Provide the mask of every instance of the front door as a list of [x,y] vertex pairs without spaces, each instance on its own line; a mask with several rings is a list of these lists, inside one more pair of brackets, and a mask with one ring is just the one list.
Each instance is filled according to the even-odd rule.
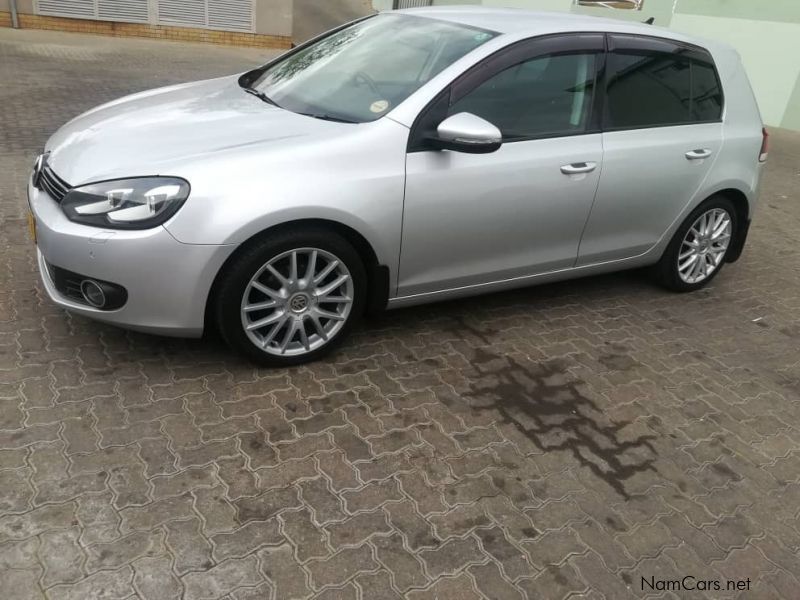
[[[409,146],[398,291],[400,297],[479,286],[526,277],[540,273],[573,267],[577,258],[579,242],[596,192],[603,162],[602,140],[597,123],[595,84],[605,54],[602,34],[575,34],[543,38],[518,44],[472,69],[438,97],[416,123]],[[503,134],[503,147],[491,154],[470,154],[430,148],[424,140],[445,117],[463,112],[473,113],[496,125]]]

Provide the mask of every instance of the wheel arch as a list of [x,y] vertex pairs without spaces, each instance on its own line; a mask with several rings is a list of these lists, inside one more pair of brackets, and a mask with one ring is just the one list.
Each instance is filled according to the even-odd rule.
[[732,202],[736,211],[736,218],[737,228],[731,246],[725,259],[725,262],[732,263],[737,261],[740,257],[744,249],[749,230],[751,218],[751,206],[749,198],[741,189],[733,187],[728,187],[718,191],[706,198],[703,202],[715,196],[721,196],[726,198]]
[[366,310],[367,314],[375,314],[385,309],[389,298],[390,278],[390,271],[387,266],[381,264],[372,245],[362,234],[353,228],[340,222],[327,219],[308,218],[289,221],[274,225],[254,234],[239,245],[217,271],[207,297],[205,309],[205,330],[209,331],[213,323],[213,307],[217,297],[219,285],[226,268],[250,247],[264,238],[277,232],[293,228],[321,229],[337,233],[352,245],[364,262],[364,266],[367,273],[368,284]]

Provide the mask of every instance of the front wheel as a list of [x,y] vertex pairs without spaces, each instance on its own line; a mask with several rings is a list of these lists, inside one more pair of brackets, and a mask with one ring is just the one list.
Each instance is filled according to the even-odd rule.
[[725,197],[717,196],[706,201],[690,214],[678,229],[664,254],[655,269],[656,275],[661,284],[672,290],[680,292],[690,292],[706,286],[717,276],[723,266],[737,228],[737,215],[733,203]]
[[217,322],[222,336],[229,345],[261,364],[272,366],[287,366],[310,362],[330,352],[344,339],[363,311],[366,288],[366,278],[363,264],[353,247],[337,234],[323,230],[297,230],[280,233],[255,244],[238,257],[221,281],[216,304]]

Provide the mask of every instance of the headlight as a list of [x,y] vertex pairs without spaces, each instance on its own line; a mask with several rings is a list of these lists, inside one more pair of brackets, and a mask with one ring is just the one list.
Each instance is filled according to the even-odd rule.
[[189,183],[183,179],[172,177],[142,177],[109,181],[91,184],[75,188],[69,191],[62,201],[61,206],[70,221],[106,228],[127,229],[147,229],[161,224],[173,216],[189,195],[190,189]]

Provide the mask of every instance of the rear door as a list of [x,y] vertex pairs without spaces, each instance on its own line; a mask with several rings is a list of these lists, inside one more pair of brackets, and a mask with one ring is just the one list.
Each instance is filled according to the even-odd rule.
[[710,171],[721,150],[723,137],[722,118],[723,99],[718,77],[710,54],[697,47],[644,36],[608,35],[609,47],[603,141],[604,155],[603,168],[597,195],[580,245],[578,266],[632,257],[644,253],[660,240],[695,195]]

